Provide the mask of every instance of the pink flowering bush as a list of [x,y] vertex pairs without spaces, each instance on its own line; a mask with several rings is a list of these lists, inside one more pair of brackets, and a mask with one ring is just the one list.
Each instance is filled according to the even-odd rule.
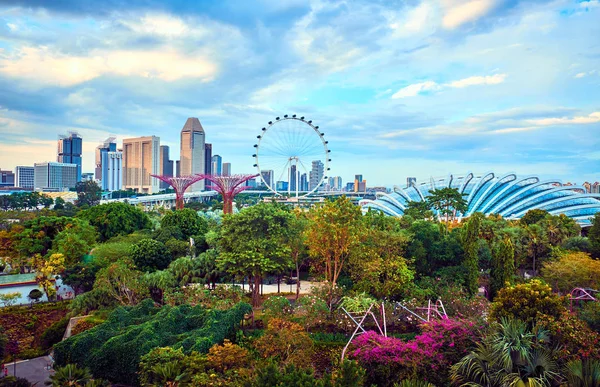
[[448,385],[448,372],[451,366],[472,350],[478,340],[481,327],[470,321],[446,319],[427,323],[422,325],[422,333],[413,340],[406,342],[393,337],[385,337],[371,331],[357,337],[353,342],[353,349],[351,355],[355,358],[367,369],[368,385],[375,384],[379,386],[391,386],[394,381],[411,378],[423,379],[438,385]]

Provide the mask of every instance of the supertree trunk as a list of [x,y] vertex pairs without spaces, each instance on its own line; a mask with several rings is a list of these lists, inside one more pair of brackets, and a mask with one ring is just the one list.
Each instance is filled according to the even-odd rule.
[[233,202],[236,195],[245,190],[252,187],[243,184],[249,180],[260,175],[257,174],[252,175],[248,174],[234,175],[229,176],[202,174],[203,175],[195,175],[202,179],[206,179],[212,183],[208,188],[212,189],[222,195],[223,199],[223,210],[224,214],[231,214],[233,211]]
[[175,191],[176,199],[176,209],[179,210],[184,208],[184,195],[186,190],[193,184],[203,179],[200,175],[185,176],[177,177],[157,175],[151,175],[151,176],[169,184]]

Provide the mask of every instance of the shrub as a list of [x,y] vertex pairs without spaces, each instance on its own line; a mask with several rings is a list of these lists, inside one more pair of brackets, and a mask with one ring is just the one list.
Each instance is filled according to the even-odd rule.
[[54,323],[43,332],[41,336],[41,345],[43,349],[49,349],[55,344],[61,341],[65,333],[69,321],[69,317],[65,317],[60,320]]
[[558,291],[564,294],[568,293],[576,287],[597,289],[600,285],[600,261],[592,259],[589,254],[581,252],[568,252],[561,255],[557,261],[550,262],[545,264],[542,270],[542,277]]
[[43,293],[38,289],[32,289],[28,295],[28,297],[32,302],[36,302],[38,301],[43,297]]
[[220,372],[224,372],[232,368],[246,367],[248,365],[249,359],[248,351],[238,345],[231,343],[229,340],[225,339],[224,344],[220,345],[216,344],[212,347],[211,347],[207,356],[208,366]]
[[4,377],[0,378],[0,387],[30,387],[31,383],[26,379],[18,377],[10,376],[6,376],[8,377]]
[[377,303],[377,300],[376,300],[365,293],[361,293],[357,295],[352,297],[345,296],[341,299],[340,308],[344,307],[343,308],[350,313],[355,312],[363,312],[369,309],[370,305]]
[[262,312],[264,316],[268,319],[273,318],[284,318],[290,316],[292,313],[292,307],[290,301],[286,298],[282,296],[272,296],[263,302]]
[[71,331],[71,335],[76,335],[88,330],[100,324],[100,322],[89,318],[85,318],[80,320],[73,326]]
[[558,347],[557,352],[559,359],[564,362],[579,359],[600,359],[600,335],[589,328],[586,323],[565,310],[558,318],[546,315],[541,315],[538,319],[538,325],[549,331],[551,338],[551,343],[555,343]]
[[264,335],[254,342],[256,348],[263,358],[276,358],[281,365],[294,364],[299,367],[306,367],[310,366],[313,349],[312,341],[301,325],[281,319],[273,318],[269,322]]
[[579,314],[580,318],[587,323],[589,327],[595,331],[600,333],[600,302],[587,302],[580,311]]
[[178,363],[184,361],[185,355],[180,347],[178,350],[170,347],[156,347],[140,358],[139,367],[139,377],[140,385],[145,386],[149,386],[159,381],[154,371],[157,365],[171,363]]
[[508,287],[500,290],[490,309],[490,317],[494,320],[499,321],[503,318],[516,319],[526,322],[533,325],[539,315],[547,315],[554,318],[559,318],[566,309],[564,305],[564,299],[553,293],[551,287],[538,280],[531,280],[529,282]]
[[296,313],[300,318],[304,326],[307,330],[313,327],[325,323],[329,314],[329,309],[326,302],[321,298],[311,295],[307,295],[298,299],[297,304]]
[[423,324],[423,332],[413,340],[406,342],[396,338],[382,336],[372,331],[357,337],[352,343],[353,349],[351,355],[358,360],[367,370],[367,385],[375,384],[379,386],[391,386],[393,380],[401,379],[418,378],[442,385],[448,385],[448,373],[450,366],[458,361],[474,347],[481,327],[469,321],[447,319]]

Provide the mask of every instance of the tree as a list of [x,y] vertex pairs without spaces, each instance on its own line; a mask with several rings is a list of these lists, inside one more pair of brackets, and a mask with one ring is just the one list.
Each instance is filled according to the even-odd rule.
[[547,211],[540,209],[534,209],[527,211],[523,217],[519,220],[520,223],[526,226],[532,225],[537,223],[544,219],[549,214]]
[[4,307],[10,306],[15,304],[20,297],[21,299],[21,293],[17,292],[12,292],[10,293],[0,294],[0,303],[2,303]]
[[514,254],[514,249],[510,239],[506,237],[506,239],[496,242],[494,246],[493,252],[492,267],[490,273],[489,299],[493,300],[499,290],[505,287],[507,283],[510,284],[515,273]]
[[132,246],[130,256],[139,270],[144,271],[149,271],[162,270],[168,267],[168,266],[172,260],[172,257],[167,248],[163,243],[152,239],[145,239]]
[[576,236],[568,238],[563,244],[562,248],[566,250],[574,251],[578,251],[587,253],[591,253],[591,244],[588,238],[580,236]]
[[291,266],[290,249],[285,243],[290,223],[293,219],[293,215],[286,208],[276,204],[268,203],[261,203],[255,206],[247,208],[235,215],[229,215],[224,217],[220,233],[221,237],[219,243],[219,255],[217,259],[217,266],[232,275],[240,275],[247,276],[252,279],[252,301],[254,306],[258,306],[260,302],[260,286],[263,276],[268,273],[279,272]]
[[568,252],[561,255],[558,260],[546,263],[542,269],[542,278],[552,285],[555,290],[564,294],[569,293],[572,289],[576,287],[598,289],[600,286],[600,261],[592,259],[589,254],[578,252]]
[[161,220],[161,228],[166,227],[173,227],[179,229],[184,240],[189,240],[189,238],[199,235],[203,236],[208,230],[208,224],[205,218],[199,216],[196,211],[189,209],[182,209],[180,210],[167,212]]
[[591,253],[592,257],[596,259],[600,259],[600,212],[596,213],[592,219],[592,225],[589,229],[588,234],[588,238],[591,246]]
[[105,292],[107,294],[121,305],[134,305],[144,298],[148,295],[148,290],[142,279],[142,272],[132,269],[126,262],[118,261],[102,269],[98,272],[94,286],[94,290]]
[[463,242],[464,252],[464,257],[463,266],[466,272],[465,285],[469,295],[473,296],[477,294],[479,287],[479,268],[478,264],[479,260],[479,249],[478,244],[481,222],[481,221],[484,216],[480,213],[475,213],[470,217],[468,222],[465,227],[465,233]]
[[428,201],[409,201],[404,212],[404,216],[411,216],[413,219],[418,220],[431,219],[433,216],[433,212],[431,211],[431,207]]
[[96,228],[100,236],[99,239],[102,242],[119,235],[127,235],[139,230],[150,229],[152,226],[150,219],[143,211],[136,207],[125,203],[113,202],[92,207],[82,212],[76,216],[82,219],[88,220],[90,224]]
[[55,370],[54,374],[50,375],[51,386],[56,387],[73,386],[84,387],[92,378],[89,370],[80,368],[73,364],[68,364],[63,367],[59,367]]
[[65,201],[63,198],[59,197],[57,197],[54,202],[54,210],[63,210],[65,206]]
[[84,181],[76,183],[76,190],[78,198],[75,204],[79,207],[88,206],[90,207],[98,205],[100,203],[101,195],[102,190],[95,181],[89,180]]
[[38,254],[33,258],[33,264],[36,274],[35,278],[38,285],[42,287],[47,296],[48,300],[51,300],[56,294],[56,290],[54,286],[53,277],[65,270],[65,259],[64,255],[55,253],[46,258],[45,258]]
[[438,216],[446,216],[446,224],[450,220],[454,221],[455,216],[459,212],[464,213],[468,208],[468,204],[461,193],[455,188],[444,187],[444,188],[431,190],[426,200],[430,207],[436,209],[438,213]]
[[287,243],[290,249],[292,260],[294,264],[296,273],[296,300],[299,298],[301,282],[300,281],[300,268],[306,258],[306,236],[305,231],[308,225],[308,221],[304,212],[299,209],[295,209],[292,213],[294,217],[291,221],[289,227],[289,233],[287,239]]
[[525,227],[525,243],[527,250],[527,255],[530,260],[534,276],[537,276],[537,268],[536,263],[547,255],[549,251],[549,245],[547,235],[542,226],[538,223],[529,225]]
[[81,222],[82,224],[78,228],[72,227],[64,230],[57,234],[52,243],[52,252],[63,254],[65,257],[65,264],[68,266],[76,265],[80,262],[84,255],[88,254],[95,243],[97,236],[95,229],[86,222]]
[[43,293],[38,289],[32,289],[28,295],[28,299],[29,298],[31,302],[37,302],[43,297]]
[[350,256],[359,246],[366,233],[360,208],[352,203],[347,197],[344,196],[333,201],[327,201],[322,205],[311,208],[308,214],[309,223],[306,232],[306,237],[309,254],[315,261],[316,266],[324,275],[329,287],[328,303],[331,309],[335,287],[339,277]]

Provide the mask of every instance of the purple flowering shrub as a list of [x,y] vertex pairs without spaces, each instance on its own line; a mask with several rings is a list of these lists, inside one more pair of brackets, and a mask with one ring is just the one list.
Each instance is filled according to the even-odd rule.
[[479,339],[482,327],[470,321],[446,319],[432,321],[422,325],[422,333],[410,341],[405,341],[392,337],[384,337],[371,330],[353,340],[351,356],[359,361],[363,367],[367,369],[367,385],[390,386],[394,383],[404,379],[413,378],[423,379],[438,385],[449,385],[449,368],[471,351]]

